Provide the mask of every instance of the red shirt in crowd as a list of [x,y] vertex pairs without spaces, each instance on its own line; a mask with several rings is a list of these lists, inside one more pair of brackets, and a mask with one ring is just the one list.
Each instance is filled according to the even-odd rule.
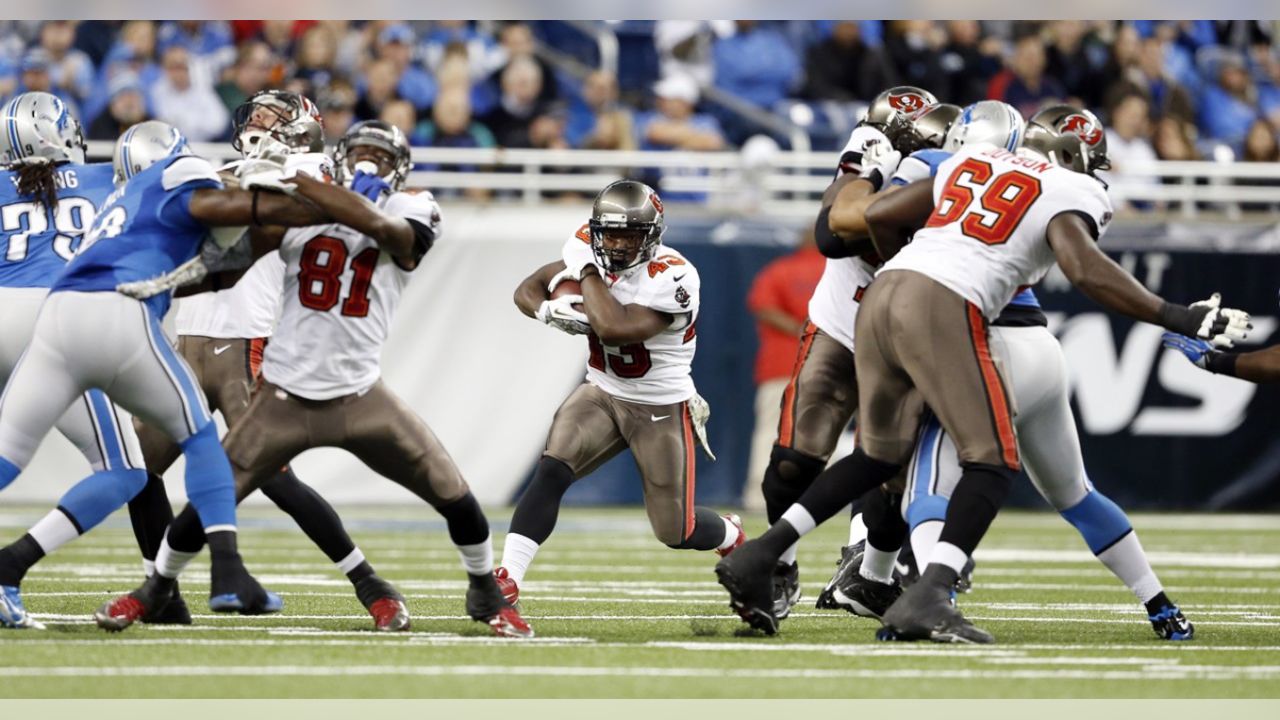
[[[754,314],[766,308],[778,309],[801,324],[807,318],[809,301],[825,267],[825,258],[812,245],[808,245],[770,263],[756,276],[748,297],[748,307]],[[757,328],[760,344],[755,367],[755,382],[759,384],[765,381],[790,376],[799,346],[799,337],[793,333],[786,333],[757,320]]]

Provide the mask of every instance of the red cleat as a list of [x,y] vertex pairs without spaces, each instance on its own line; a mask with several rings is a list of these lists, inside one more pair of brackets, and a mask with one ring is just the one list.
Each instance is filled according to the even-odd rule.
[[410,630],[411,620],[405,605],[402,601],[392,597],[384,597],[373,602],[368,609],[375,622],[376,631],[393,632],[406,631]]
[[519,598],[519,589],[515,580],[510,577],[506,568],[499,566],[494,571],[494,576],[498,586],[505,600],[513,606],[517,605]]
[[94,614],[95,623],[102,629],[113,632],[122,631],[140,619],[148,612],[144,604],[131,594],[127,594],[118,597],[102,605]]
[[743,529],[740,516],[731,513],[721,516],[736,527],[738,533],[735,541],[729,547],[721,549],[716,549],[716,553],[722,557],[727,556],[743,544],[748,539]]
[[496,635],[501,637],[520,638],[525,639],[534,637],[534,631],[526,621],[522,618],[517,609],[511,606],[505,606],[499,610],[497,614],[488,619],[487,623],[493,630]]

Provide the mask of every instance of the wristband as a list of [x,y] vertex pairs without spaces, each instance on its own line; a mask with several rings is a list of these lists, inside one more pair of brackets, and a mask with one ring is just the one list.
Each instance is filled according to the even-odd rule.
[[1206,364],[1206,369],[1212,373],[1229,376],[1236,376],[1236,365],[1240,354],[1233,352],[1209,352]]
[[1158,318],[1161,325],[1167,329],[1177,333],[1192,337],[1199,337],[1199,324],[1195,316],[1195,311],[1188,307],[1167,302],[1164,302],[1159,311]]

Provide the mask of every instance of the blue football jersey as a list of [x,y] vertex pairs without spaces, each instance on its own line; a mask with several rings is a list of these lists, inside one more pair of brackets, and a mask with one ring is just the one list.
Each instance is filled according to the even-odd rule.
[[[85,238],[83,247],[54,283],[51,291],[113,292],[120,283],[150,279],[167,273],[196,255],[208,229],[191,216],[188,208],[191,193],[201,188],[221,188],[222,184],[211,164],[198,156],[184,155],[162,160],[134,177],[113,192],[99,210],[92,228]],[[171,293],[163,293],[146,300],[147,305],[159,319],[166,315],[171,302]]]
[[54,210],[17,193],[17,171],[0,171],[0,287],[17,288],[47,288],[74,256],[94,220],[97,208],[113,190],[113,168],[111,163],[77,164],[68,163],[57,166],[56,175],[58,204]]

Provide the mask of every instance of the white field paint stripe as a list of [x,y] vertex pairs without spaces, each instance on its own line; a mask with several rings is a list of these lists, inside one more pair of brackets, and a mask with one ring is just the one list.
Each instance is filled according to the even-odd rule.
[[1082,644],[1041,644],[992,646],[954,645],[943,647],[929,643],[882,643],[869,640],[867,644],[847,643],[841,644],[753,642],[699,641],[651,641],[643,644],[644,647],[720,653],[728,651],[769,652],[811,652],[836,654],[909,655],[945,655],[954,657],[985,656],[1023,656],[1030,651],[1071,652],[1140,652],[1151,651],[1159,654],[1197,652],[1262,652],[1280,653],[1280,645],[1266,646],[1204,646],[1193,643],[1155,642],[1149,645],[1117,644],[1088,645]]
[[[1147,555],[1152,564],[1157,567],[1166,566],[1274,569],[1280,568],[1280,555],[1263,554],[1193,552],[1173,552],[1149,551]],[[1019,549],[980,548],[973,554],[977,563],[992,562],[1073,563],[1094,563],[1098,560],[1086,550],[1043,550]]]
[[1181,669],[1185,667],[1179,664],[1180,660],[1176,658],[1154,658],[1120,657],[1116,658],[1100,657],[1053,658],[1037,657],[983,657],[978,660],[986,664],[1009,665],[1042,665],[1097,666],[1131,665],[1142,666],[1161,666]]
[[998,670],[905,669],[730,669],[700,667],[595,667],[573,666],[440,665],[310,666],[170,666],[139,667],[50,666],[46,667],[11,666],[0,669],[8,677],[227,677],[352,677],[401,675],[426,677],[475,676],[631,677],[766,679],[815,679],[896,678],[958,679],[1097,680],[1254,680],[1280,677],[1280,666],[1256,667],[1197,666],[1193,668],[1158,665],[1149,672],[1137,670],[1101,671],[1063,669],[1041,670],[1002,669]]

